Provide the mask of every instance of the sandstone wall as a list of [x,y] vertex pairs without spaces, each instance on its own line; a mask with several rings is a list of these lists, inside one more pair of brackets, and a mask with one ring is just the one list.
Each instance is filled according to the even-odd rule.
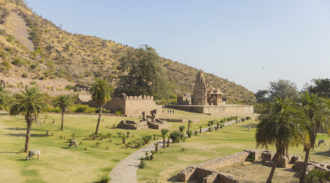
[[150,114],[150,110],[151,111],[156,109],[159,114],[162,110],[162,107],[156,104],[152,97],[150,96],[143,96],[145,97],[139,96],[129,96],[125,98],[112,98],[111,102],[105,107],[113,111],[120,110],[126,115],[131,116],[140,116],[144,110],[146,114]]

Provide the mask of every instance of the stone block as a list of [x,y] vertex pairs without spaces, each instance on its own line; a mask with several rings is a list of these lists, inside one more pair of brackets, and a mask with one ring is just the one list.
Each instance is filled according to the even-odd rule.
[[288,166],[288,162],[289,162],[287,157],[285,157],[281,156],[279,159],[277,166],[278,167],[282,168],[286,168]]
[[239,183],[239,182],[236,178],[235,179],[233,175],[226,173],[219,173],[216,180],[215,179],[214,183]]
[[300,157],[298,156],[291,156],[289,163],[291,164],[295,164],[295,162],[300,161]]
[[214,183],[218,175],[218,174],[214,172],[214,173],[211,174],[203,178],[203,183]]
[[272,161],[274,155],[272,155],[274,154],[269,151],[264,151],[263,153],[262,151],[261,157],[261,161],[264,162],[268,161]]
[[176,178],[178,181],[187,182],[190,178],[192,174],[193,174],[196,169],[196,167],[192,166],[190,166],[186,168],[185,169],[180,171],[177,175]]

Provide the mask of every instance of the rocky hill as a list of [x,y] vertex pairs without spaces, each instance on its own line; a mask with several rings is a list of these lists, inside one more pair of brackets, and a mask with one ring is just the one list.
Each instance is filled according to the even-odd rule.
[[[78,83],[88,85],[96,78],[101,77],[105,77],[112,81],[116,86],[117,79],[120,73],[118,60],[123,52],[128,46],[109,40],[105,40],[97,37],[69,33],[33,12],[20,0],[0,0],[0,75],[3,80],[7,78],[23,78],[32,82],[35,80],[44,80],[58,82],[65,80],[69,83]],[[180,94],[192,91],[196,75],[200,70],[162,57],[160,61],[164,67],[174,92]],[[227,80],[211,74],[206,74],[206,79],[211,86],[221,88],[231,103],[244,102],[254,102],[255,98],[254,94],[243,87]],[[14,85],[10,87],[18,87]]]

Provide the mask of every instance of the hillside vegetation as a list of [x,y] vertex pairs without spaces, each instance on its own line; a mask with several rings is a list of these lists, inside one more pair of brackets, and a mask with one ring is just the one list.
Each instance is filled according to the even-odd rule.
[[[63,30],[47,20],[39,16],[33,12],[20,0],[0,0],[0,76],[16,77],[40,80],[44,80],[49,79],[55,81],[63,78],[70,82],[85,84],[90,84],[96,77],[108,78],[115,86],[118,82],[118,79],[121,73],[119,60],[124,52],[129,47],[110,40],[106,40],[96,37],[70,33]],[[174,93],[181,94],[187,92],[191,93],[194,85],[196,75],[200,70],[165,58],[161,58],[160,62],[164,69]],[[221,88],[226,95],[227,99],[232,103],[250,103],[255,101],[255,95],[243,87],[227,80],[211,74],[206,74],[206,79],[211,86]]]

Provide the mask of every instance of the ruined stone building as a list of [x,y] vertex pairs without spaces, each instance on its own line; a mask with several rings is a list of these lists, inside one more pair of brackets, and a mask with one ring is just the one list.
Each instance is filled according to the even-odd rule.
[[208,87],[207,82],[206,84],[205,79],[203,73],[199,73],[196,78],[196,80],[193,92],[192,99],[192,104],[195,105],[218,105],[225,104],[227,103],[223,101],[223,97],[224,93],[221,92],[220,89],[215,89]]
[[244,114],[252,114],[254,111],[253,106],[247,105],[227,104],[226,99],[225,101],[224,93],[222,93],[220,89],[210,87],[205,80],[204,73],[198,73],[196,77],[195,85],[193,89],[193,95],[186,94],[177,97],[177,105],[170,105],[169,107],[177,109],[195,112],[211,114],[237,115]]
[[149,114],[151,111],[156,110],[161,113],[162,109],[161,105],[157,105],[153,97],[154,96],[124,96],[120,98],[112,98],[111,102],[106,107],[112,111],[120,111],[124,114],[130,116],[140,116],[142,112]]
[[220,89],[214,88],[209,87],[206,82],[203,73],[199,73],[196,78],[195,85],[193,91],[193,95],[187,94],[182,95],[184,96],[178,96],[177,99],[177,104],[180,105],[200,105],[204,106],[213,105],[222,105],[226,104],[226,102],[224,98],[224,93],[221,92]]

